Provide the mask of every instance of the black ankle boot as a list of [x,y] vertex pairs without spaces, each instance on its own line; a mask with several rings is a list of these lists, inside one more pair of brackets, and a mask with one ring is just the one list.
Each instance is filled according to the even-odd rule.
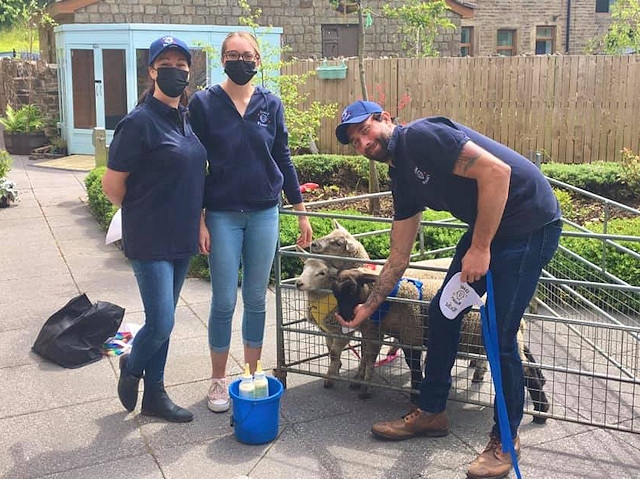
[[178,406],[169,398],[162,383],[151,386],[145,385],[142,402],[142,415],[159,417],[170,422],[190,422],[193,418],[193,414],[188,410]]
[[141,376],[136,376],[130,373],[126,367],[129,354],[125,354],[121,355],[119,361],[120,375],[118,383],[118,396],[123,406],[130,412],[135,409],[137,401],[139,384]]

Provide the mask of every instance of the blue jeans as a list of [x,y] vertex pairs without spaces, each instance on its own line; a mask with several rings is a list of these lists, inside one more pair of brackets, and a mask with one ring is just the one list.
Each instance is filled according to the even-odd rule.
[[[551,259],[557,248],[562,227],[558,220],[530,233],[503,239],[494,239],[491,245],[490,269],[492,273],[503,385],[512,438],[516,436],[523,415],[524,399],[524,378],[521,359],[518,352],[516,337],[522,317],[534,293],[542,269]],[[452,320],[445,318],[439,308],[441,289],[431,302],[429,309],[429,335],[425,368],[425,378],[421,384],[418,404],[421,409],[430,412],[444,411],[451,384],[451,370],[455,360],[460,339],[461,315]],[[471,244],[472,232],[468,231],[460,240],[444,283],[461,269],[461,260]],[[482,296],[486,291],[486,278],[472,284],[473,288]],[[498,418],[494,403],[494,422],[493,433],[499,436]]]
[[181,289],[187,274],[191,258],[184,258],[170,261],[148,261],[130,260],[139,288],[145,311],[145,323],[136,335],[132,346],[132,350],[127,362],[127,368],[129,372],[138,376],[144,374],[145,386],[158,384],[164,382],[164,371],[168,351],[170,335],[174,326],[175,318],[175,310]]
[[230,346],[232,317],[236,306],[238,283],[238,269],[242,264],[242,296],[243,304],[242,333],[244,345],[253,348],[261,347],[263,341],[266,311],[266,293],[278,239],[279,221],[279,207],[275,206],[264,210],[250,212],[206,211],[206,224],[211,237],[211,249],[209,259],[212,293],[209,321],[209,345],[213,352],[227,352]]

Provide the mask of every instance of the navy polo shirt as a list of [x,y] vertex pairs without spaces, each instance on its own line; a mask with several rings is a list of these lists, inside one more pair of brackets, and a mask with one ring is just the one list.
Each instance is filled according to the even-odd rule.
[[434,210],[448,211],[455,217],[467,223],[473,228],[477,214],[477,198],[478,192],[476,180],[453,175],[453,168],[465,143],[470,140],[510,166],[511,174],[508,198],[496,237],[509,237],[533,231],[561,217],[560,207],[546,178],[533,163],[513,150],[469,128],[442,117],[427,117],[395,128],[388,147],[393,159],[393,166],[389,168],[394,202],[394,219],[399,220],[408,218],[428,207]]
[[123,244],[125,255],[129,258],[139,260],[173,260],[192,256],[198,252],[199,229],[203,198],[206,157],[205,149],[196,136],[186,118],[186,108],[174,109],[148,94],[144,101],[125,117],[117,126],[109,150],[108,167],[113,170],[130,173],[126,181],[126,192],[122,205]]

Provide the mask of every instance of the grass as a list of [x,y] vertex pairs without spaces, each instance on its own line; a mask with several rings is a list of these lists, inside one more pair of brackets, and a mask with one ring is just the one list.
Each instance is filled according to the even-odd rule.
[[[25,31],[21,31],[15,27],[0,27],[0,52],[11,52],[14,48],[18,52],[28,52],[29,48],[28,33]],[[36,37],[34,44],[34,51],[38,51],[38,41]]]

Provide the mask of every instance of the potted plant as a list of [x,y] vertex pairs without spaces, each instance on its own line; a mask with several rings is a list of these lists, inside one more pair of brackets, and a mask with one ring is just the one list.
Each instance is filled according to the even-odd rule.
[[0,208],[8,207],[10,203],[15,202],[18,198],[18,193],[15,182],[14,182],[5,177],[11,169],[12,159],[7,151],[3,150],[0,150]]
[[11,203],[17,201],[18,197],[18,191],[15,182],[6,178],[0,178],[0,208],[5,208],[9,207]]
[[44,119],[37,105],[25,105],[16,110],[8,103],[6,109],[4,118],[0,118],[0,122],[4,127],[4,135],[5,147],[9,153],[21,155],[27,155],[35,148],[45,145],[47,140],[44,130]]

